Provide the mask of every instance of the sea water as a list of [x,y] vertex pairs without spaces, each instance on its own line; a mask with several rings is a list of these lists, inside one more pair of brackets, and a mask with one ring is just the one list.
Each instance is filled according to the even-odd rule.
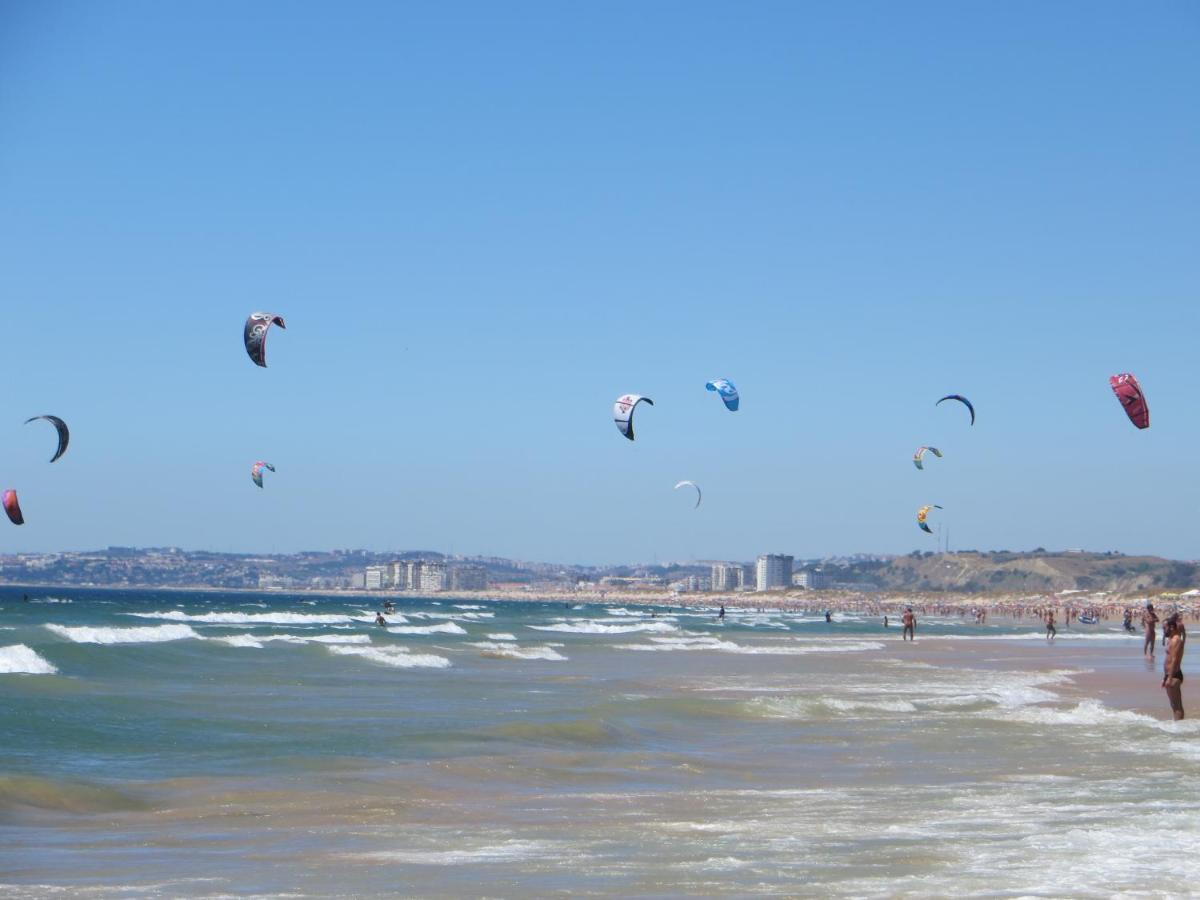
[[1141,640],[1112,624],[1063,630],[1054,646],[1030,623],[923,618],[914,644],[873,617],[730,610],[722,622],[711,609],[405,598],[381,628],[370,599],[329,596],[78,590],[0,591],[0,892],[12,897],[95,890],[114,896],[622,895],[989,896],[1109,896],[1125,892],[1190,893],[1189,861],[1200,846],[1200,726],[1170,722],[1156,673],[1141,660]]

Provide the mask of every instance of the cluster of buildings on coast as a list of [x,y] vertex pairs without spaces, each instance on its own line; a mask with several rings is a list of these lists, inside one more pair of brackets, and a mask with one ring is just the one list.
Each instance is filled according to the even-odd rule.
[[725,593],[747,591],[761,592],[793,588],[817,590],[840,586],[833,576],[818,567],[794,569],[794,556],[782,554],[764,554],[759,556],[753,565],[729,562],[712,563],[709,576],[692,575],[671,583],[670,588],[678,593],[711,591]]
[[370,590],[408,591],[426,593],[486,590],[489,584],[487,568],[479,565],[449,563],[439,560],[418,559],[397,561],[382,565],[368,565],[362,573],[351,576],[351,588]]
[[[711,564],[709,575],[691,574],[673,581],[640,573],[627,575],[605,575],[594,581],[577,581],[574,586],[585,589],[624,588],[628,589],[667,588],[677,593],[708,592],[762,592],[795,588],[816,590],[839,586],[832,576],[817,568],[794,570],[794,556],[782,554],[763,554],[752,564],[721,562]],[[385,564],[367,566],[362,573],[352,576],[351,587],[371,591],[407,591],[425,593],[486,590],[490,584],[487,570],[484,566],[450,563],[439,560],[416,559],[396,561]]]

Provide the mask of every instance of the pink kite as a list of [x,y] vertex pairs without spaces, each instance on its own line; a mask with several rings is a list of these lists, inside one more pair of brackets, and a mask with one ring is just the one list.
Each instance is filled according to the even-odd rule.
[[1149,411],[1144,395],[1136,378],[1132,374],[1124,373],[1110,376],[1110,386],[1122,405],[1126,413],[1135,426],[1142,430],[1149,427]]
[[23,516],[18,501],[16,491],[12,489],[8,489],[3,492],[3,497],[2,501],[4,509],[8,517],[13,524],[20,525],[24,524]]

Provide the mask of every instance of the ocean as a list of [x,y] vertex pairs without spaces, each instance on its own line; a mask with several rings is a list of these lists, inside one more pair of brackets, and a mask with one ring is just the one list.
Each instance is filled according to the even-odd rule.
[[383,629],[368,598],[305,595],[54,589],[2,589],[0,604],[0,894],[17,897],[80,893],[116,897],[325,896],[773,895],[826,897],[1182,895],[1194,891],[1189,865],[1200,842],[1200,722],[1171,722],[1159,676],[1140,656],[1141,639],[1110,623],[1066,629],[1048,646],[1036,622],[921,616],[914,644],[875,617],[730,610],[722,623],[712,609],[404,598]]

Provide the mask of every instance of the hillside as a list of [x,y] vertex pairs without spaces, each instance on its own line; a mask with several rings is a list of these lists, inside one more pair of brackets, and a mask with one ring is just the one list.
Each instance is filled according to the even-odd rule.
[[1007,592],[1081,590],[1129,592],[1194,588],[1200,585],[1200,565],[1149,556],[1127,556],[1116,554],[1033,552],[1026,553],[965,551],[945,554],[916,554],[896,558],[867,567],[853,567],[853,575],[887,589],[921,591],[938,590],[968,592]]

